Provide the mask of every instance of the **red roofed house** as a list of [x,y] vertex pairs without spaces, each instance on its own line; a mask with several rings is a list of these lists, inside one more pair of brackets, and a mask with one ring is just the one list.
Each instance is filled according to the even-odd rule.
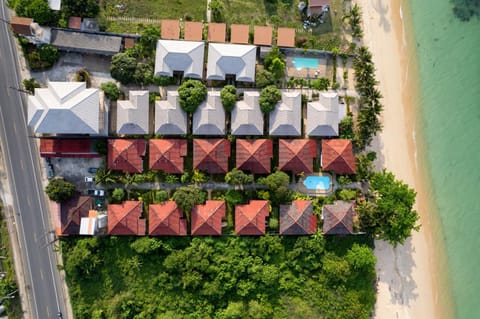
[[265,235],[266,224],[266,218],[269,214],[269,202],[266,200],[251,200],[249,204],[235,206],[235,233],[239,235]]
[[226,139],[193,139],[193,163],[194,169],[205,171],[211,174],[224,174],[228,172],[228,159],[230,156],[230,142]]
[[329,140],[323,139],[322,142],[322,147],[321,162],[322,170],[327,171],[332,171],[338,174],[356,174],[356,165],[355,158],[353,154],[353,149],[351,140],[339,139],[333,139]]
[[346,235],[353,234],[353,217],[355,213],[354,208],[354,201],[337,201],[332,205],[323,205],[322,209],[323,225],[323,233],[327,235]]
[[149,207],[149,229],[148,234],[152,236],[164,235],[171,236],[183,236],[187,235],[187,222],[183,215],[182,211],[178,207],[175,201],[167,201],[161,204],[151,204]]
[[293,28],[278,28],[277,33],[277,46],[282,47],[295,47],[295,29]]
[[108,235],[130,235],[143,236],[146,232],[146,220],[141,218],[142,212],[143,202],[139,201],[126,201],[121,204],[109,204],[107,208],[108,214]]
[[141,173],[143,170],[143,156],[145,156],[146,148],[146,141],[142,139],[112,139],[108,141],[108,169],[115,170],[120,170],[126,173]]
[[290,171],[295,174],[304,173],[309,174],[313,172],[313,160],[316,156],[316,141],[308,139],[279,139],[279,169],[283,171]]
[[92,158],[101,157],[101,155],[94,151],[93,142],[92,140],[82,139],[45,139],[41,138],[40,141],[40,156],[48,158],[49,157],[61,157],[84,158]]
[[222,234],[222,219],[226,213],[226,205],[225,201],[215,200],[207,200],[204,205],[196,205],[193,209],[191,216],[191,235],[207,235],[218,236]]
[[150,169],[161,170],[169,174],[180,174],[184,172],[184,158],[187,154],[187,140],[177,139],[151,139],[149,142],[149,161]]
[[79,235],[80,231],[81,217],[88,217],[89,211],[92,207],[93,201],[91,197],[87,196],[81,196],[77,195],[62,203],[61,202],[60,219],[60,232],[58,235],[62,236],[71,235]]
[[317,226],[317,219],[313,212],[313,206],[312,201],[306,200],[294,200],[291,205],[280,205],[280,231],[279,231],[281,235],[310,235],[315,233]]
[[269,174],[271,171],[271,161],[273,149],[272,140],[268,139],[253,139],[249,140],[245,139],[236,139],[236,167],[241,170],[248,171],[254,174]]

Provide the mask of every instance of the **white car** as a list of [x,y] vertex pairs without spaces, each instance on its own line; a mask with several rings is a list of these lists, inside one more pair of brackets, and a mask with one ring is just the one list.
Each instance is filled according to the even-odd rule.
[[94,182],[94,177],[86,176],[85,178],[85,182],[87,183],[91,183]]

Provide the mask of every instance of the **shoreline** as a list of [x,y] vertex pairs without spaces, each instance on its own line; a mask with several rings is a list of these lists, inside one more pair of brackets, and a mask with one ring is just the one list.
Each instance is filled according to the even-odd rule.
[[425,156],[422,152],[421,128],[415,116],[419,109],[420,84],[415,51],[412,21],[405,22],[405,18],[410,19],[410,8],[399,0],[392,0],[386,3],[379,0],[356,0],[362,12],[364,35],[364,43],[372,52],[379,88],[383,96],[384,109],[382,116],[383,130],[373,144],[381,167],[386,168],[417,191],[415,208],[419,213],[422,226],[419,232],[415,232],[405,243],[394,248],[383,241],[375,241],[376,268],[378,280],[377,295],[374,318],[382,319],[387,318],[453,318],[453,305],[445,293],[439,295],[439,287],[449,286],[446,270],[446,256],[442,241],[434,238],[440,228],[439,216],[436,211],[434,199],[428,196],[430,179]]

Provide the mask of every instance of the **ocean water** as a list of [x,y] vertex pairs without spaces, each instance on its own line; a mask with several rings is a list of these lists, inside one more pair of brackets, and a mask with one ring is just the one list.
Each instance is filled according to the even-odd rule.
[[474,18],[468,22],[462,22],[453,15],[452,6],[449,0],[405,0],[410,9],[413,29],[413,45],[416,49],[419,78],[419,95],[417,99],[416,119],[417,137],[421,139],[421,151],[430,180],[430,188],[428,192],[434,203],[432,213],[439,218],[439,227],[432,236],[443,242],[447,262],[448,276],[452,292],[448,294],[442,292],[446,287],[439,287],[440,301],[443,296],[451,295],[455,318],[460,319],[480,318],[480,214],[480,18]]

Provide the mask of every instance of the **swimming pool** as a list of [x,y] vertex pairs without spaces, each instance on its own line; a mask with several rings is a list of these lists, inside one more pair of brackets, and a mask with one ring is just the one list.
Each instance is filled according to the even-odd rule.
[[303,182],[304,186],[309,190],[326,190],[330,189],[331,180],[330,176],[307,176]]
[[294,57],[292,60],[292,62],[295,68],[298,70],[307,68],[312,69],[318,69],[318,63],[319,65],[318,59],[312,58]]

